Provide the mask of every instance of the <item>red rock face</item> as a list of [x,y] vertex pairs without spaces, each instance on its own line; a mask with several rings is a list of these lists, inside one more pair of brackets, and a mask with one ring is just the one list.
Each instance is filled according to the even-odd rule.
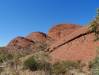
[[45,33],[41,32],[33,32],[26,37],[26,38],[32,40],[33,41],[37,41],[42,42],[46,41],[47,37],[47,35]]
[[13,50],[17,50],[21,49],[28,48],[32,45],[34,44],[34,42],[30,40],[23,37],[19,37],[21,36],[17,37],[10,42],[7,46],[8,49]]
[[88,26],[84,26],[86,27],[82,27],[77,29],[73,32],[70,34],[68,34],[68,35],[61,38],[57,41],[56,41],[50,46],[50,50],[52,50],[63,44],[69,43],[70,42],[76,39],[77,39],[82,36],[90,33],[90,30]]
[[62,46],[61,46],[55,50],[50,54],[52,56],[53,60],[53,61],[60,60],[77,60],[80,61],[78,60],[85,61],[89,61],[95,58],[96,54],[96,50],[97,46],[96,46],[94,41],[92,40],[94,40],[93,35],[94,34],[88,34],[90,35],[86,35],[78,38]]
[[8,44],[6,48],[12,51],[13,49],[13,52],[18,51],[23,51],[27,50],[28,53],[30,53],[28,51],[32,52],[30,51],[34,52],[32,51],[36,52],[34,51],[38,50],[39,46],[43,45],[40,43],[49,44],[50,41],[51,43],[51,38],[50,38],[44,33],[39,32],[35,32],[30,34],[26,37],[17,37],[14,39]]
[[89,29],[89,27],[85,26],[86,27],[82,27],[76,30],[67,36],[62,38],[61,40],[57,41],[51,45],[50,49],[48,49],[53,51],[50,53],[51,58],[52,56],[53,62],[55,62],[61,60],[71,60],[80,61],[87,62],[85,61],[90,61],[96,57],[96,49],[99,45],[99,42],[95,42],[94,40],[95,38],[94,33],[92,33]]
[[58,25],[57,25],[53,27],[49,30],[48,35],[49,36],[55,40],[59,40],[64,37],[69,35],[70,34],[78,28],[82,27],[81,26],[72,24],[60,24]]

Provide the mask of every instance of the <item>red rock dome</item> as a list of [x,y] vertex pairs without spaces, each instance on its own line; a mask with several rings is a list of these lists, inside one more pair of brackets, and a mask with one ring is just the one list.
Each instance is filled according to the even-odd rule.
[[34,42],[30,40],[23,37],[17,36],[19,37],[17,37],[10,42],[7,46],[8,49],[12,50],[16,49],[15,50],[26,48],[27,48],[34,44]]
[[32,41],[36,41],[41,42],[46,41],[47,35],[45,33],[41,32],[33,32],[29,34],[26,38],[32,40]]
[[55,40],[58,40],[62,37],[67,36],[67,35],[72,33],[72,32],[78,28],[82,27],[81,26],[73,24],[60,24],[58,25],[57,25],[53,27],[49,30],[48,35],[49,36]]

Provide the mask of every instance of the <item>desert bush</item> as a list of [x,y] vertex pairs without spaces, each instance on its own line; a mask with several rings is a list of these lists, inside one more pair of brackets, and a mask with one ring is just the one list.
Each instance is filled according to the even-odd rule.
[[40,63],[39,69],[42,70],[47,71],[51,70],[51,64],[50,63],[51,59],[48,53],[47,53],[43,51],[38,51],[40,52],[34,53],[33,57],[34,56],[36,61],[39,63]]
[[33,55],[35,59],[39,62],[43,63],[44,62],[49,62],[51,59],[48,53],[47,53],[43,51],[38,51],[40,52],[35,52]]
[[39,65],[33,56],[29,58],[25,61],[24,62],[24,68],[28,69],[32,71],[33,71],[37,70]]
[[94,32],[96,39],[95,37],[95,41],[99,40],[99,22],[98,24],[96,20],[95,19],[92,23],[91,21],[91,26],[90,27],[92,32]]
[[13,54],[12,56],[11,54],[6,52],[6,51],[1,50],[0,53],[0,62],[3,63],[5,61],[9,60],[13,58]]
[[78,69],[79,67],[79,63],[78,62],[68,61],[61,61],[63,62],[58,62],[53,65],[52,72],[56,75],[65,74],[70,70],[74,69]]
[[51,65],[48,60],[48,58],[46,54],[47,53],[41,52],[36,52],[38,53],[33,53],[35,54],[24,61],[23,66],[25,69],[28,69],[32,71],[40,71],[38,70],[43,71],[47,74],[50,74],[51,72],[50,73],[51,69]]
[[41,70],[45,69],[43,68],[46,67],[47,68],[46,64],[47,65],[49,64],[47,63],[42,63],[37,61],[34,57],[33,55],[32,57],[31,57],[24,61],[24,68],[28,69],[32,71]]

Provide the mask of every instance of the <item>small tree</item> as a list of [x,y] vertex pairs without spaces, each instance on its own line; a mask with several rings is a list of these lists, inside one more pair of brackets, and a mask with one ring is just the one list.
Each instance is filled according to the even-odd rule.
[[90,29],[91,27],[91,31],[95,33],[96,39],[94,40],[98,40],[99,38],[99,9],[97,9],[97,14],[95,20],[91,22]]

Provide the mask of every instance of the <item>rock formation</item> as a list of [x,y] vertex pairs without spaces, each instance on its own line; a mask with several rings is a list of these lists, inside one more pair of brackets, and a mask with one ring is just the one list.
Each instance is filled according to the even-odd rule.
[[53,27],[49,30],[48,35],[49,36],[53,39],[55,40],[59,40],[64,37],[67,36],[77,29],[81,27],[80,25],[70,24],[60,24],[58,25],[57,25]]
[[72,33],[61,40],[60,40],[56,42],[50,47],[49,51],[51,51],[50,55],[52,56],[53,60],[53,61],[62,60],[70,60],[85,61],[89,61],[95,58],[96,54],[96,48],[98,47],[99,43],[94,41],[95,38],[94,33],[91,32],[88,28],[89,27],[83,27],[81,28],[80,28],[76,30]]
[[34,41],[32,41],[23,37],[19,36],[17,37],[12,40],[11,41],[6,47],[6,49],[7,47],[9,51],[13,52],[18,50],[19,51],[24,49],[28,49],[29,47],[29,49],[33,47],[31,46],[34,46]]
[[[59,60],[68,60],[85,61],[89,61],[95,58],[96,54],[96,49],[99,45],[99,42],[95,42],[94,40],[95,38],[94,34],[89,28],[89,26],[83,26],[71,24],[60,24],[55,26],[49,30],[48,35],[44,33],[40,32],[34,32],[25,37],[18,37],[11,41],[7,46],[7,48],[14,49],[14,48],[18,49],[23,48],[21,49],[25,48],[29,48],[37,50],[35,48],[39,46],[40,47],[41,47],[41,43],[46,43],[48,47],[46,49],[47,52],[49,52],[51,57],[52,57],[52,61],[55,62]],[[39,44],[40,42],[40,46]]]
[[[11,39],[11,43],[10,41],[9,44],[5,47],[11,52],[20,51],[18,52],[23,51],[27,50],[27,52],[31,52],[30,53],[33,51],[34,53],[35,51],[45,49],[46,46],[51,44],[51,40],[52,41],[50,37],[48,37],[45,33],[39,32],[32,32],[32,33],[25,37],[20,37],[22,36],[17,37],[12,40]],[[43,45],[45,45],[44,49],[43,46]],[[43,48],[41,49],[38,48]]]
[[30,33],[27,37],[26,35],[26,38],[31,40],[34,41],[45,42],[47,38],[47,35],[45,33],[41,32],[34,32]]

